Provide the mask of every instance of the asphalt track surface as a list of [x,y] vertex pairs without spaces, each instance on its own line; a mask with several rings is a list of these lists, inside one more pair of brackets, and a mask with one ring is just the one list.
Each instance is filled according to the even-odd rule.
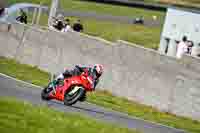
[[35,105],[45,105],[51,108],[53,108],[57,110],[65,112],[80,113],[83,115],[91,117],[96,119],[100,121],[107,122],[115,124],[117,124],[122,127],[127,127],[131,129],[136,129],[144,133],[186,133],[185,131],[169,127],[163,125],[157,124],[147,121],[142,120],[138,118],[131,117],[126,114],[114,111],[89,103],[86,102],[78,103],[73,106],[65,106],[62,102],[54,101],[42,101],[40,97],[41,88],[29,84],[9,77],[2,74],[0,74],[0,97],[14,97],[21,100],[30,102]]

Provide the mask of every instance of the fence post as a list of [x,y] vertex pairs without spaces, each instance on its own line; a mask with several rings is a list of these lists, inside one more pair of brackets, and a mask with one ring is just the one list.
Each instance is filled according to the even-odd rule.
[[38,14],[37,18],[36,23],[38,26],[40,24],[40,20],[42,12],[42,3],[40,3],[40,8],[39,6]]
[[24,27],[22,35],[19,41],[19,44],[16,49],[16,52],[14,57],[17,59],[20,48],[23,43],[25,38],[25,35],[27,28],[24,24]]
[[51,76],[50,81],[51,83],[55,78],[55,74],[51,72]]
[[52,21],[53,17],[57,16],[56,15],[56,12],[59,4],[59,0],[52,0],[52,3],[49,15],[48,22],[48,26],[51,26],[52,25]]
[[33,16],[31,25],[34,25],[36,20],[37,12],[37,8],[34,8]]

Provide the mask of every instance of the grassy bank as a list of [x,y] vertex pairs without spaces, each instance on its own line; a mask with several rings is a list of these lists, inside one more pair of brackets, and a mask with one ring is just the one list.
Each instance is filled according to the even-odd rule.
[[[105,39],[111,41],[115,41],[120,39],[123,40],[131,42],[136,44],[141,45],[147,48],[157,49],[159,45],[160,38],[161,32],[161,28],[159,27],[146,27],[139,25],[123,24],[112,22],[103,21],[99,21],[92,19],[82,19],[82,22],[84,26],[84,33],[94,36],[97,36]],[[75,20],[78,18],[75,19],[73,17],[72,22],[73,24]]]
[[[154,108],[143,105],[137,103],[132,101],[128,101],[127,99],[121,98],[114,96],[107,92],[99,92],[91,93],[88,96],[88,101],[92,103],[116,110],[121,112],[125,112],[131,116],[136,116],[143,119],[148,120],[159,123],[186,130],[190,132],[191,133],[199,133],[200,131],[200,122],[186,118],[182,117],[180,117],[167,113],[160,112]],[[39,85],[45,86],[48,82],[49,74],[38,69],[34,67],[31,67],[27,65],[20,64],[12,60],[1,57],[0,58],[0,73],[4,73],[22,80]]]
[[[152,16],[155,15],[157,16],[159,20],[163,20],[165,15],[165,13],[163,12],[148,10],[147,10],[140,8],[133,8],[122,6],[111,5],[107,4],[103,4],[92,2],[83,1],[79,0],[60,0],[60,4],[62,9],[71,10],[91,12],[95,12],[98,14],[108,14],[118,16],[131,16],[129,17],[143,16],[146,18],[152,19]],[[40,2],[44,5],[50,6],[51,4],[51,0],[8,0],[8,4],[12,4],[20,2],[36,3],[39,4]]]
[[131,116],[135,116],[142,119],[149,120],[154,122],[159,123],[173,127],[186,130],[187,131],[190,133],[199,133],[200,131],[200,122],[194,120],[188,119],[190,118],[178,117],[178,116],[167,113],[161,112],[152,107],[140,104],[136,102],[130,101],[124,98],[121,98],[114,96],[110,93],[105,91],[104,93],[104,91],[102,92],[93,93],[89,94],[88,101],[95,104],[109,108],[110,108],[117,111],[124,112],[130,115]]
[[0,73],[4,73],[5,74],[16,78],[19,79],[23,80],[27,82],[41,86],[43,86],[47,85],[47,84],[50,79],[50,74],[47,73],[40,70],[36,67],[32,67],[24,64],[21,64],[17,62],[14,60],[9,60],[5,58],[1,57],[0,58]]
[[[141,0],[145,2],[145,3],[149,3],[153,4],[156,3],[161,4],[159,3],[164,4],[172,5],[171,4],[179,5],[183,5],[187,7],[188,6],[200,7],[200,1],[198,0]],[[92,3],[90,2],[86,2],[79,0],[59,0],[63,3],[61,4],[69,4],[74,5],[71,7],[66,6],[64,7],[69,9],[69,8],[73,9],[82,8],[85,10],[95,9],[95,8],[99,6],[90,7],[90,4],[88,5],[82,5],[80,4],[86,3]],[[45,4],[46,5],[50,5],[51,1],[52,0],[8,0],[8,3],[25,2],[35,3],[39,3],[41,2]],[[139,0],[128,0],[131,1],[141,1]],[[88,6],[88,9],[86,9],[86,6]],[[79,6],[74,6],[76,4],[77,5]]]
[[62,113],[49,108],[43,107],[37,107],[25,102],[17,101],[15,99],[5,98],[0,98],[0,131],[3,133],[56,133],[54,132],[63,133],[67,133],[65,132],[74,133],[106,133],[110,132],[119,133],[140,133],[135,131],[126,129],[127,128],[121,128],[115,125],[113,125],[106,123],[99,122],[90,118],[84,117],[81,116],[77,114],[67,113]]
[[[161,31],[161,27],[146,27],[141,25],[127,24],[122,24],[114,22],[104,21],[100,21],[93,19],[83,18],[85,19],[81,19],[82,23],[84,27],[84,33],[89,35],[96,36],[103,38],[110,41],[114,42],[120,39],[123,40],[137,44],[147,48],[156,49],[158,48],[160,39]],[[40,25],[45,26],[47,26],[47,22],[48,16],[44,14],[43,14],[40,21]],[[76,17],[67,17],[70,18],[71,25],[76,22],[77,19],[80,19]],[[29,14],[29,22],[31,22],[32,16],[32,14]]]
[[148,10],[142,8],[138,8],[122,6],[112,5],[99,3],[83,1],[79,0],[61,0],[61,4],[63,9],[77,10],[84,11],[90,11],[95,12],[101,14],[108,14],[118,16],[122,16],[137,17],[142,16],[147,19],[152,19],[152,16],[155,15],[157,16],[159,20],[163,22],[165,14],[164,12],[163,12]]

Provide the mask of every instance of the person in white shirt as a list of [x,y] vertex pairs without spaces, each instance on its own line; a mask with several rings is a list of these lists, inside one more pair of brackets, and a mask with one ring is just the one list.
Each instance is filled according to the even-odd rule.
[[65,25],[61,32],[66,32],[70,30],[71,30],[70,21],[69,19],[64,20],[66,21],[65,24]]
[[71,28],[72,27],[68,24],[66,25],[65,26],[62,30],[61,32],[66,32],[70,30]]
[[187,52],[188,45],[187,44],[187,37],[185,36],[181,39],[183,40],[179,42],[177,49],[176,57],[179,59],[183,56],[183,54]]

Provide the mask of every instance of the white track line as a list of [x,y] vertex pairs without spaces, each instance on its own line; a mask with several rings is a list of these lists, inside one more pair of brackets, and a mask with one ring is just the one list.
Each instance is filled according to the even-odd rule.
[[[125,113],[116,111],[114,110],[108,109],[110,108],[105,108],[103,107],[106,111],[107,109],[113,111],[120,113],[124,115],[126,115],[130,117],[131,118],[132,118],[142,121],[149,123],[153,123],[152,124],[164,127],[170,128],[175,130],[179,132],[182,132],[187,133],[185,130],[179,129],[165,125],[158,123],[157,123],[147,120],[142,119],[142,118],[131,116]],[[37,88],[44,89],[40,86],[39,86],[26,82],[15,78],[4,74],[0,73],[1,76],[5,76],[3,77],[9,78],[18,82],[20,82],[24,84],[26,84]],[[89,104],[91,104],[90,102]]]
[[42,87],[40,86],[29,83],[15,78],[7,75],[5,74],[0,73],[0,75],[5,77],[8,78],[9,78],[18,82],[20,82],[24,84],[26,84],[30,86],[31,86],[42,89]]

